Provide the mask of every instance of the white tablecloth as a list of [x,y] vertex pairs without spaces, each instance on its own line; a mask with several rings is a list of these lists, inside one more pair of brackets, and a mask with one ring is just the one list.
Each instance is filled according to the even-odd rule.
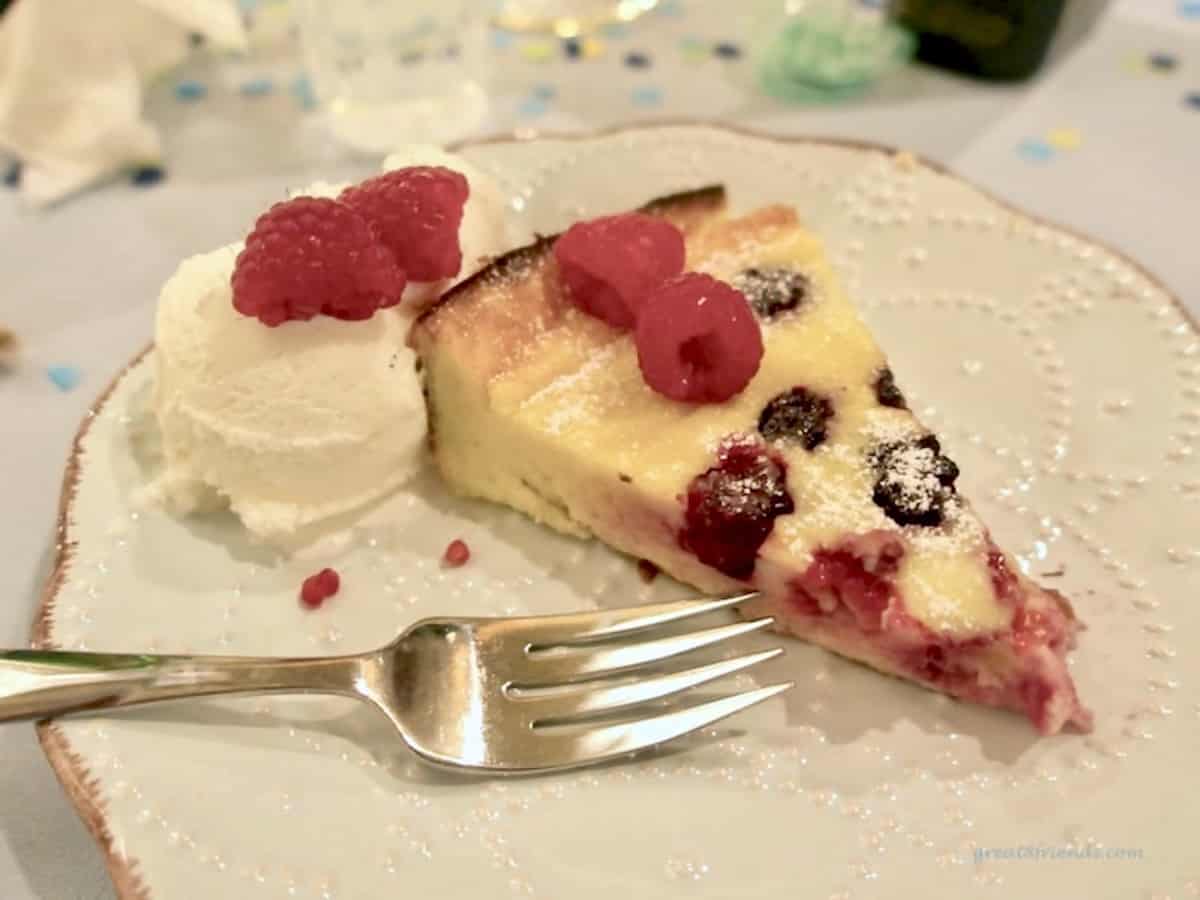
[[[757,98],[711,67],[685,68],[670,51],[682,28],[714,35],[701,14],[671,3],[672,21],[640,25],[608,43],[609,62],[534,61],[516,46],[503,51],[489,132],[516,128],[585,129],[620,121],[673,116],[713,117],[768,131],[871,139],[909,147],[969,177],[1029,210],[1100,238],[1139,260],[1200,313],[1200,101],[1186,98],[1200,92],[1200,21],[1174,0],[1123,0],[1084,35],[1101,4],[1078,0],[1049,68],[1033,83],[1014,87],[981,85],[921,67],[902,72],[866,99],[838,106],[785,107]],[[24,349],[19,367],[0,377],[0,530],[0,646],[24,646],[51,543],[62,465],[73,433],[90,402],[123,363],[150,338],[156,291],[181,257],[228,241],[289,187],[324,176],[365,174],[375,161],[353,159],[327,142],[310,115],[291,108],[283,81],[275,96],[251,100],[236,91],[250,64],[197,59],[189,76],[208,80],[210,94],[199,102],[181,103],[168,83],[158,88],[150,107],[166,132],[168,179],[149,190],[115,182],[39,215],[21,210],[14,192],[0,190],[0,322],[18,332]],[[0,726],[0,899],[15,900],[112,897],[100,856],[59,789],[28,725]],[[573,93],[582,83],[572,66],[612,64],[615,94],[607,99]],[[77,388],[64,393],[47,376],[48,366],[75,366],[83,377]],[[633,72],[621,63],[626,48],[647,49],[656,57],[648,72]],[[1152,53],[1176,60],[1155,68],[1146,62]]]

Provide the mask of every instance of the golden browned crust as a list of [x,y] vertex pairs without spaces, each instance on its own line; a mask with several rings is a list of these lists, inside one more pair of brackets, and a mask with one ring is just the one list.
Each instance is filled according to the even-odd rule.
[[780,232],[797,228],[800,223],[795,208],[783,205],[769,205],[739,216],[706,221],[703,227],[688,235],[688,252],[689,262],[703,260],[715,254],[732,250],[743,244],[767,242],[777,237]]
[[724,210],[727,202],[727,196],[723,185],[713,185],[693,190],[669,195],[649,201],[641,208],[641,212],[666,218],[678,226],[687,235],[696,228]]
[[532,243],[515,249],[492,259],[488,265],[442,294],[417,319],[413,326],[413,333],[422,328],[436,328],[435,321],[442,310],[479,289],[487,280],[497,277],[498,273],[526,269],[537,261],[549,250],[557,236],[540,236]]

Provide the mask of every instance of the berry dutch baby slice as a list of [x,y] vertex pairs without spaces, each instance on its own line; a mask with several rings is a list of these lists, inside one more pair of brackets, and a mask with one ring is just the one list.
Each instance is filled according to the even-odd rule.
[[[761,595],[742,612],[774,615],[778,630],[958,699],[1023,712],[1042,734],[1091,727],[1091,714],[1080,704],[1065,660],[1080,627],[1064,597],[1023,577],[956,489],[958,468],[910,411],[883,354],[837,283],[819,242],[787,207],[771,206],[736,219],[725,215],[723,191],[715,188],[658,200],[640,211],[675,224],[686,240],[686,272],[644,299],[634,327],[614,327],[571,299],[549,238],[509,255],[444,297],[414,328],[412,339],[422,360],[433,452],[444,479],[459,492],[508,505],[559,531],[600,540],[710,594],[755,588]],[[710,317],[742,332],[748,315],[762,335],[755,367],[722,357],[748,342],[692,315],[652,319],[657,306],[682,293],[681,310],[719,299],[730,315]],[[695,359],[738,378],[720,391],[674,390],[676,372],[693,373]]]

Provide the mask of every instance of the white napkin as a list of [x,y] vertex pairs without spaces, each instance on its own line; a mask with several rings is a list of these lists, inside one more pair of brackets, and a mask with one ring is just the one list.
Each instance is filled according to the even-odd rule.
[[21,193],[34,206],[43,206],[63,198],[126,166],[158,161],[162,149],[156,128],[143,118],[143,89],[151,78],[182,60],[187,52],[190,32],[202,34],[220,49],[244,50],[248,41],[234,0],[24,0],[14,3],[0,21],[0,147],[22,160]]

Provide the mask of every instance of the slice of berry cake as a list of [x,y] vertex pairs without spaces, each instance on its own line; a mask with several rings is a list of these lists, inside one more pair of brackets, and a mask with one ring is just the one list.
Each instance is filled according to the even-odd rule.
[[657,201],[636,214],[596,220],[508,255],[443,298],[415,327],[411,338],[422,361],[434,455],[445,480],[461,493],[507,504],[560,531],[598,539],[710,594],[754,588],[762,593],[742,612],[774,615],[779,630],[954,697],[1023,712],[1043,734],[1090,727],[1090,713],[1079,703],[1065,660],[1079,627],[1066,600],[1022,576],[955,488],[958,469],[908,409],[880,349],[839,287],[818,241],[786,206],[767,207],[737,219],[725,215],[723,191],[714,188]]

